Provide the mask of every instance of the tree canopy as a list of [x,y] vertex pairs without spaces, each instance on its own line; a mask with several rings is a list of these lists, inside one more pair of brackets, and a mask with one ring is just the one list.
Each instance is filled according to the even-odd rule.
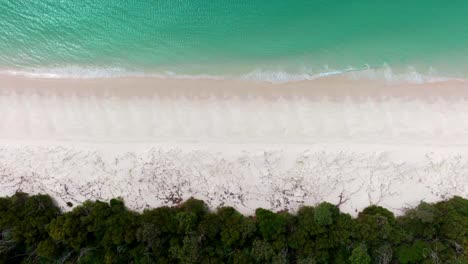
[[10,197],[0,198],[0,263],[299,263],[449,263],[468,264],[468,200],[458,197],[432,204],[422,202],[417,207],[406,210],[404,215],[397,217],[387,209],[377,206],[368,206],[355,218],[343,213],[334,205],[324,202],[314,207],[308,206],[299,209],[296,214],[257,209],[253,216],[244,216],[231,207],[223,207],[211,212],[203,201],[190,199],[176,207],[161,207],[138,213],[127,209],[122,200],[114,199],[108,202],[98,201],[87,201],[68,212],[61,212],[49,196],[18,193]]

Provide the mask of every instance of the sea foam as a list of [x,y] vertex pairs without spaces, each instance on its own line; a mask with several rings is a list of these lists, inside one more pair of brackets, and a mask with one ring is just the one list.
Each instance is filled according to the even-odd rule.
[[142,70],[128,69],[121,67],[93,67],[71,66],[51,68],[36,68],[6,69],[0,70],[0,74],[2,74],[32,78],[71,79],[86,79],[119,78],[133,77],[140,78],[159,78],[182,79],[211,79],[220,80],[224,79],[267,82],[274,83],[283,83],[303,81],[310,81],[325,78],[329,78],[341,76],[353,80],[378,80],[394,84],[407,83],[418,84],[444,82],[453,80],[460,81],[464,81],[464,79],[451,77],[441,76],[435,70],[431,68],[426,72],[419,72],[413,67],[407,67],[405,71],[399,70],[397,71],[387,65],[380,67],[349,67],[345,69],[329,69],[325,67],[320,71],[315,72],[311,71],[300,71],[296,72],[281,70],[272,70],[258,69],[245,73],[241,73],[236,75],[228,74],[223,75],[205,74],[191,74],[179,73],[172,71],[146,71]]

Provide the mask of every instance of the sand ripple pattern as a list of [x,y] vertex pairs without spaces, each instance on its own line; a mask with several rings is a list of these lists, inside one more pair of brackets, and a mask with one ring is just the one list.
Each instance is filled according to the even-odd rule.
[[337,101],[324,98],[288,98],[270,99],[262,97],[236,98],[197,98],[181,96],[177,98],[167,98],[163,96],[122,98],[111,97],[43,96],[32,94],[18,94],[11,92],[0,95],[0,138],[22,138],[48,140],[100,141],[189,142],[258,143],[306,143],[327,142],[396,143],[427,144],[466,144],[468,132],[468,102],[464,99],[435,99],[431,101],[399,98],[353,100],[349,98]]

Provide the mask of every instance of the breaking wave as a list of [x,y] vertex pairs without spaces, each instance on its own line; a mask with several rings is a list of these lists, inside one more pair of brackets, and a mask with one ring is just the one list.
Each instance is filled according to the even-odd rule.
[[281,71],[277,71],[258,69],[247,73],[243,73],[236,75],[186,74],[182,74],[171,71],[151,72],[132,70],[116,67],[92,67],[70,66],[59,68],[36,68],[14,69],[6,69],[0,70],[1,74],[34,78],[46,78],[59,79],[63,78],[80,79],[123,78],[129,77],[154,78],[189,79],[214,79],[219,80],[226,79],[267,82],[274,83],[283,83],[303,81],[307,81],[340,76],[353,80],[378,80],[390,83],[433,83],[451,81],[464,81],[464,79],[459,78],[440,76],[435,70],[431,69],[425,73],[419,72],[414,67],[409,67],[404,71],[396,71],[389,66],[385,66],[373,68],[368,66],[359,68],[350,67],[345,69],[327,69],[319,72],[305,71],[301,72]]

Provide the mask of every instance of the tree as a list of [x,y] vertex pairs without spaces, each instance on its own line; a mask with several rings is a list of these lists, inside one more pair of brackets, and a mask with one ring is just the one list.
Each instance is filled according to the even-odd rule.
[[428,244],[422,241],[417,241],[410,245],[405,244],[398,248],[397,253],[398,259],[402,264],[417,263],[422,263],[425,258],[426,257],[425,252],[430,252],[430,248]]
[[399,217],[398,220],[399,225],[403,227],[407,232],[405,233],[409,236],[410,242],[414,239],[433,239],[437,232],[438,223],[436,223],[437,219],[440,218],[439,213],[435,205],[421,202],[418,206],[412,209],[407,210],[404,216]]
[[192,198],[191,198],[186,201],[180,205],[180,209],[181,211],[194,214],[196,216],[196,220],[199,221],[204,217],[207,212],[208,214],[208,209],[206,205],[203,201]]
[[442,242],[445,246],[433,247],[435,249],[441,248],[445,249],[436,251],[440,258],[446,260],[456,263],[468,262],[468,200],[458,196],[456,196],[448,200],[436,203],[435,206],[438,212],[436,221],[438,224],[437,240]]
[[271,262],[272,258],[274,257],[276,253],[275,250],[271,244],[264,240],[256,240],[253,242],[252,249],[252,255],[255,260],[260,263],[266,263]]
[[47,239],[48,235],[45,226],[58,214],[59,210],[53,203],[52,199],[46,195],[38,195],[30,196],[24,193],[17,193],[11,197],[0,199],[0,257],[12,262],[16,259],[20,259],[23,257],[36,258],[36,250],[40,242]]
[[370,264],[372,260],[371,261],[371,257],[368,254],[365,245],[361,244],[354,248],[350,257],[349,260],[351,264]]
[[182,244],[173,246],[170,248],[170,252],[173,258],[176,259],[181,263],[199,263],[201,256],[200,251],[201,247],[200,246],[200,242],[198,238],[195,234],[187,234],[183,239]]
[[322,202],[315,208],[315,212],[314,217],[316,223],[320,226],[327,226],[332,224],[334,219],[339,213],[339,211],[337,207],[327,202]]
[[288,263],[314,264],[327,263],[377,263],[384,264],[443,263],[468,264],[466,251],[468,236],[468,199],[457,197],[434,204],[422,203],[416,207],[406,211],[404,215],[397,218],[389,211],[379,206],[371,206],[363,210],[355,220],[350,215],[341,213],[338,208],[328,203],[323,203],[315,207],[302,207],[295,216],[285,212],[276,213],[263,209],[257,209],[254,217],[246,217],[231,207],[223,207],[211,213],[202,201],[191,199],[177,207],[161,207],[140,213],[129,211],[120,199],[112,199],[109,203],[98,201],[87,201],[69,212],[61,213],[48,196],[17,193],[11,197],[0,198],[0,263],[141,263],[275,263],[279,264]]
[[404,236],[399,227],[393,214],[386,209],[379,206],[371,206],[366,208],[359,214],[356,220],[357,224],[357,239],[365,243],[373,259],[378,257],[376,253],[378,251],[379,247],[385,244],[399,244]]
[[286,237],[288,222],[289,214],[284,213],[280,214],[276,214],[268,210],[260,208],[255,211],[255,216],[257,223],[258,229],[260,233],[262,238],[273,243],[279,245],[275,248],[283,248],[286,244]]
[[220,234],[221,236],[221,241],[227,246],[233,248],[242,248],[245,244],[249,242],[256,230],[255,224],[252,220],[245,217],[238,212],[232,207],[226,207],[218,209],[217,213],[220,219],[222,230]]
[[100,244],[109,258],[109,263],[113,263],[120,262],[127,263],[131,261],[132,257],[129,253],[130,251],[138,246],[136,242],[136,234],[140,224],[140,215],[134,212],[131,212],[126,209],[122,201],[111,201],[110,212],[105,221],[105,229],[104,234],[100,242]]
[[181,239],[182,239],[178,233],[178,222],[176,216],[179,209],[177,208],[161,207],[155,209],[145,210],[141,216],[140,226],[136,232],[137,240],[142,246],[143,252],[148,258],[155,261],[157,259],[160,263],[169,262],[169,249],[171,244],[178,244]]
[[297,214],[294,218],[294,228],[288,238],[290,248],[294,250],[294,254],[297,259],[303,259],[304,261],[308,259],[314,259],[313,257],[315,253],[315,237],[318,233],[318,227],[315,220],[315,210],[313,207],[305,206],[298,210]]

